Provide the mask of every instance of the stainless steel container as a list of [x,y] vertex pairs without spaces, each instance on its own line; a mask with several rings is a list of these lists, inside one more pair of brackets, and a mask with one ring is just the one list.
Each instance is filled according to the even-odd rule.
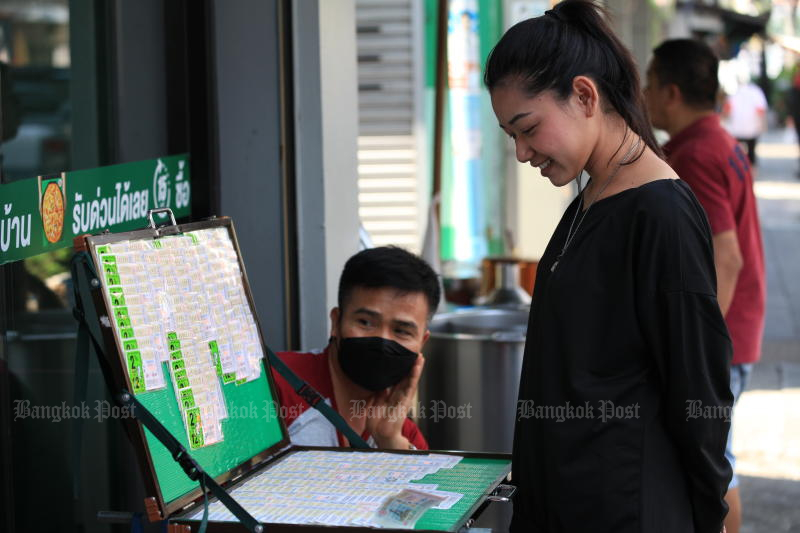
[[519,382],[529,309],[525,307],[477,308],[436,315],[430,324],[431,336],[423,351],[426,361],[419,388],[419,405],[417,421],[432,449],[457,449],[477,451],[511,452]]

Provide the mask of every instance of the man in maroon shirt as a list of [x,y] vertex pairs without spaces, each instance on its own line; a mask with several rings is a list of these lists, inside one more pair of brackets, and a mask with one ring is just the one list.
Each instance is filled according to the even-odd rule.
[[[428,322],[438,306],[440,297],[438,278],[428,264],[417,256],[396,247],[381,247],[361,251],[346,262],[339,284],[338,306],[330,311],[331,331],[329,343],[321,352],[302,353],[286,352],[277,354],[292,370],[316,390],[368,444],[386,449],[427,449],[428,445],[418,428],[407,416],[416,392],[424,361],[421,351],[429,336]],[[310,407],[274,368],[273,374],[282,411],[290,438],[294,444],[324,446],[350,446],[345,437],[317,410]]]
[[[652,124],[670,134],[670,141],[663,147],[669,163],[681,178],[688,183],[705,210],[712,230],[717,283],[717,297],[733,342],[734,353],[731,371],[731,387],[735,400],[741,394],[752,366],[760,357],[765,310],[765,274],[763,248],[754,193],[750,162],[738,143],[721,127],[715,106],[718,87],[718,59],[707,45],[699,41],[687,39],[667,40],[654,50],[654,56],[647,72],[646,100]],[[741,506],[730,434],[727,454],[735,471],[726,498],[730,509],[725,523],[728,533],[738,533],[741,520]]]

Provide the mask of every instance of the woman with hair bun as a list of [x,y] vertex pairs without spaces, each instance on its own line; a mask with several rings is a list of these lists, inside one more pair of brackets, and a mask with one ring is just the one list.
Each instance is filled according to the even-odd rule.
[[634,60],[607,24],[603,10],[591,1],[571,0],[559,4],[542,16],[520,22],[505,33],[488,58],[484,77],[500,127],[513,139],[518,160],[536,167],[556,186],[565,186],[587,173],[590,180],[566,210],[539,263],[523,362],[513,454],[513,483],[517,484],[512,531],[532,532],[653,533],[719,533],[727,510],[723,499],[732,471],[724,456],[732,397],[728,386],[731,343],[717,300],[711,233],[704,213],[688,186],[665,164],[648,123]]

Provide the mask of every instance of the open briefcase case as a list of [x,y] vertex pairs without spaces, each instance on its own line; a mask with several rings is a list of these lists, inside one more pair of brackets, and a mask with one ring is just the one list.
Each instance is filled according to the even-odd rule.
[[271,353],[263,340],[231,218],[224,217],[190,224],[156,227],[150,212],[150,228],[124,233],[76,237],[76,260],[73,265],[77,313],[80,319],[87,352],[96,350],[107,382],[121,404],[133,408],[136,418],[122,419],[137,452],[150,498],[146,502],[150,519],[167,520],[171,531],[199,530],[206,512],[210,531],[328,531],[335,526],[357,531],[414,529],[428,531],[462,531],[492,501],[509,501],[498,492],[514,490],[501,484],[511,471],[508,454],[317,448],[291,445],[280,411],[267,355]]

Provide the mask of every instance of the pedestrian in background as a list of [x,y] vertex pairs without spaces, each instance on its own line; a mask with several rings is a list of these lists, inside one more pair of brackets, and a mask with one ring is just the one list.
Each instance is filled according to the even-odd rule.
[[[717,300],[710,229],[702,209],[686,183],[664,162],[647,119],[634,59],[607,24],[603,10],[591,1],[568,0],[539,17],[520,22],[505,33],[486,60],[485,80],[500,127],[513,139],[518,160],[538,168],[556,187],[571,184],[585,171],[591,180],[566,210],[539,262],[523,361],[513,449],[512,481],[519,489],[514,501],[513,531],[558,533],[590,531],[594,533],[719,533],[727,508],[723,498],[732,472],[724,453],[730,422],[723,414],[730,410],[729,367],[731,345]],[[582,415],[559,419],[547,413],[573,407],[584,409]],[[694,416],[693,405],[711,409],[717,416]]]
[[[730,377],[730,387],[736,401],[744,389],[754,363],[759,359],[764,326],[766,285],[763,248],[750,165],[739,143],[721,127],[719,118],[713,109],[718,88],[718,60],[711,49],[701,41],[686,39],[667,40],[655,49],[647,73],[646,101],[653,126],[668,132],[671,138],[664,148],[668,163],[691,187],[707,214],[713,236],[714,259],[717,281],[717,298],[733,342],[733,358]],[[732,445],[732,435],[728,435],[726,454],[734,471],[726,497],[730,510],[726,523],[728,533],[738,533],[741,520],[741,504]]]
[[748,78],[740,79],[740,83],[735,93],[727,98],[723,106],[722,117],[725,128],[734,138],[745,146],[752,168],[757,165],[756,147],[758,138],[766,129],[767,125],[766,115],[767,111],[767,101],[762,89]]
[[[800,145],[800,63],[796,63],[792,72],[791,85],[787,100],[788,106],[788,110],[790,114],[796,134],[796,141],[799,147]],[[800,169],[798,169],[797,176],[800,177]]]

